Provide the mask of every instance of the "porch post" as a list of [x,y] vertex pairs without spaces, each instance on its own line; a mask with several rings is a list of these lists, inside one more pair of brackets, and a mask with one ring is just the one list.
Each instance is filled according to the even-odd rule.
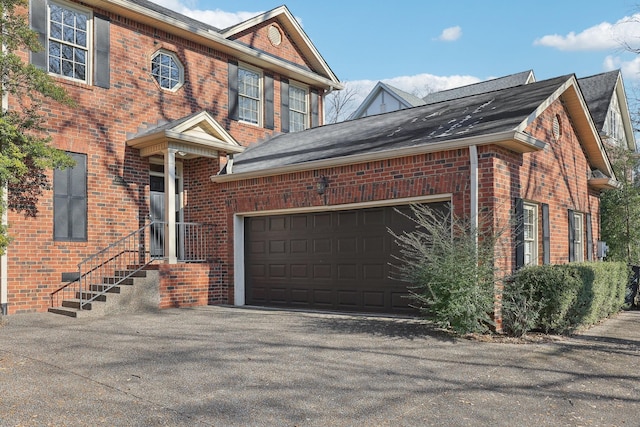
[[176,190],[175,186],[176,178],[176,165],[175,156],[177,150],[169,148],[165,153],[164,157],[165,203],[165,216],[164,251],[166,262],[170,264],[177,264],[177,258],[176,243],[177,239],[176,226]]

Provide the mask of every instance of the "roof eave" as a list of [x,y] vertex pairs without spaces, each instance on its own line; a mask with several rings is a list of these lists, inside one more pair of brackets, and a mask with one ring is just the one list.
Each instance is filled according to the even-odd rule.
[[521,132],[511,130],[499,133],[444,141],[397,149],[377,151],[377,152],[343,156],[288,165],[267,169],[263,169],[245,172],[210,176],[212,182],[218,183],[242,180],[319,169],[362,163],[436,152],[464,148],[474,145],[487,145],[494,144],[521,153],[543,150],[546,146],[545,143]]
[[85,0],[86,4],[127,17],[154,27],[162,28],[167,25],[171,27],[174,34],[216,49],[221,52],[229,54],[244,62],[277,72],[291,77],[304,83],[320,87],[327,90],[334,89],[344,89],[343,85],[331,71],[326,76],[303,69],[285,61],[257,51],[247,46],[232,40],[225,39],[219,32],[205,31],[199,28],[195,28],[187,23],[125,0]]
[[298,47],[302,48],[305,54],[308,58],[313,60],[314,64],[325,72],[327,76],[330,76],[332,80],[339,81],[337,77],[333,72],[298,22],[285,5],[283,5],[233,26],[220,33],[220,35],[226,39],[232,36],[276,17],[285,17],[281,24],[286,27],[288,33],[294,40]]
[[621,184],[620,182],[614,179],[606,177],[601,178],[592,178],[588,180],[588,185],[592,188],[598,190],[610,190],[620,188]]

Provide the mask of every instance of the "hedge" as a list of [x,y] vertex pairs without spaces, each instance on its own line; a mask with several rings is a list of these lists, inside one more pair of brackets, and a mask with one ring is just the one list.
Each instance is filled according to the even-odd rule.
[[546,333],[568,333],[591,326],[617,312],[623,307],[625,295],[631,272],[626,263],[612,262],[586,262],[561,265],[532,266],[524,268],[515,273],[505,285],[503,293],[503,326],[506,332],[513,335],[522,335],[531,330],[540,330]]

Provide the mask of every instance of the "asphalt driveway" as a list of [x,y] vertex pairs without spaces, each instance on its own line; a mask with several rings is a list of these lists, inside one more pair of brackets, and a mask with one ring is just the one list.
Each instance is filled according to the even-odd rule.
[[640,425],[640,312],[626,312],[578,336],[528,344],[485,342],[452,338],[417,320],[221,307],[208,307],[193,309],[175,309],[115,317],[72,319],[47,313],[7,316],[0,327],[0,426],[92,425],[145,426],[420,426],[425,425],[504,426],[631,426]]

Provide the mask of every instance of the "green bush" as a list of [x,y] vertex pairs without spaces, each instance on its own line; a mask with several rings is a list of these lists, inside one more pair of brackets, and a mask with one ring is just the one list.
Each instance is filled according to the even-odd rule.
[[629,269],[624,263],[614,262],[589,262],[568,264],[527,267],[516,272],[506,284],[503,293],[503,325],[506,332],[515,335],[523,335],[532,330],[540,330],[546,333],[568,333],[578,329],[590,326],[620,310],[624,303],[625,292],[630,275]]
[[413,219],[417,226],[415,230],[396,235],[392,233],[400,247],[401,255],[397,266],[401,273],[401,279],[410,283],[409,290],[413,305],[418,308],[424,317],[433,321],[439,326],[450,329],[459,334],[487,332],[494,324],[492,318],[495,291],[494,250],[493,239],[488,236],[479,236],[463,221],[438,213],[423,205],[414,205],[412,209]]

